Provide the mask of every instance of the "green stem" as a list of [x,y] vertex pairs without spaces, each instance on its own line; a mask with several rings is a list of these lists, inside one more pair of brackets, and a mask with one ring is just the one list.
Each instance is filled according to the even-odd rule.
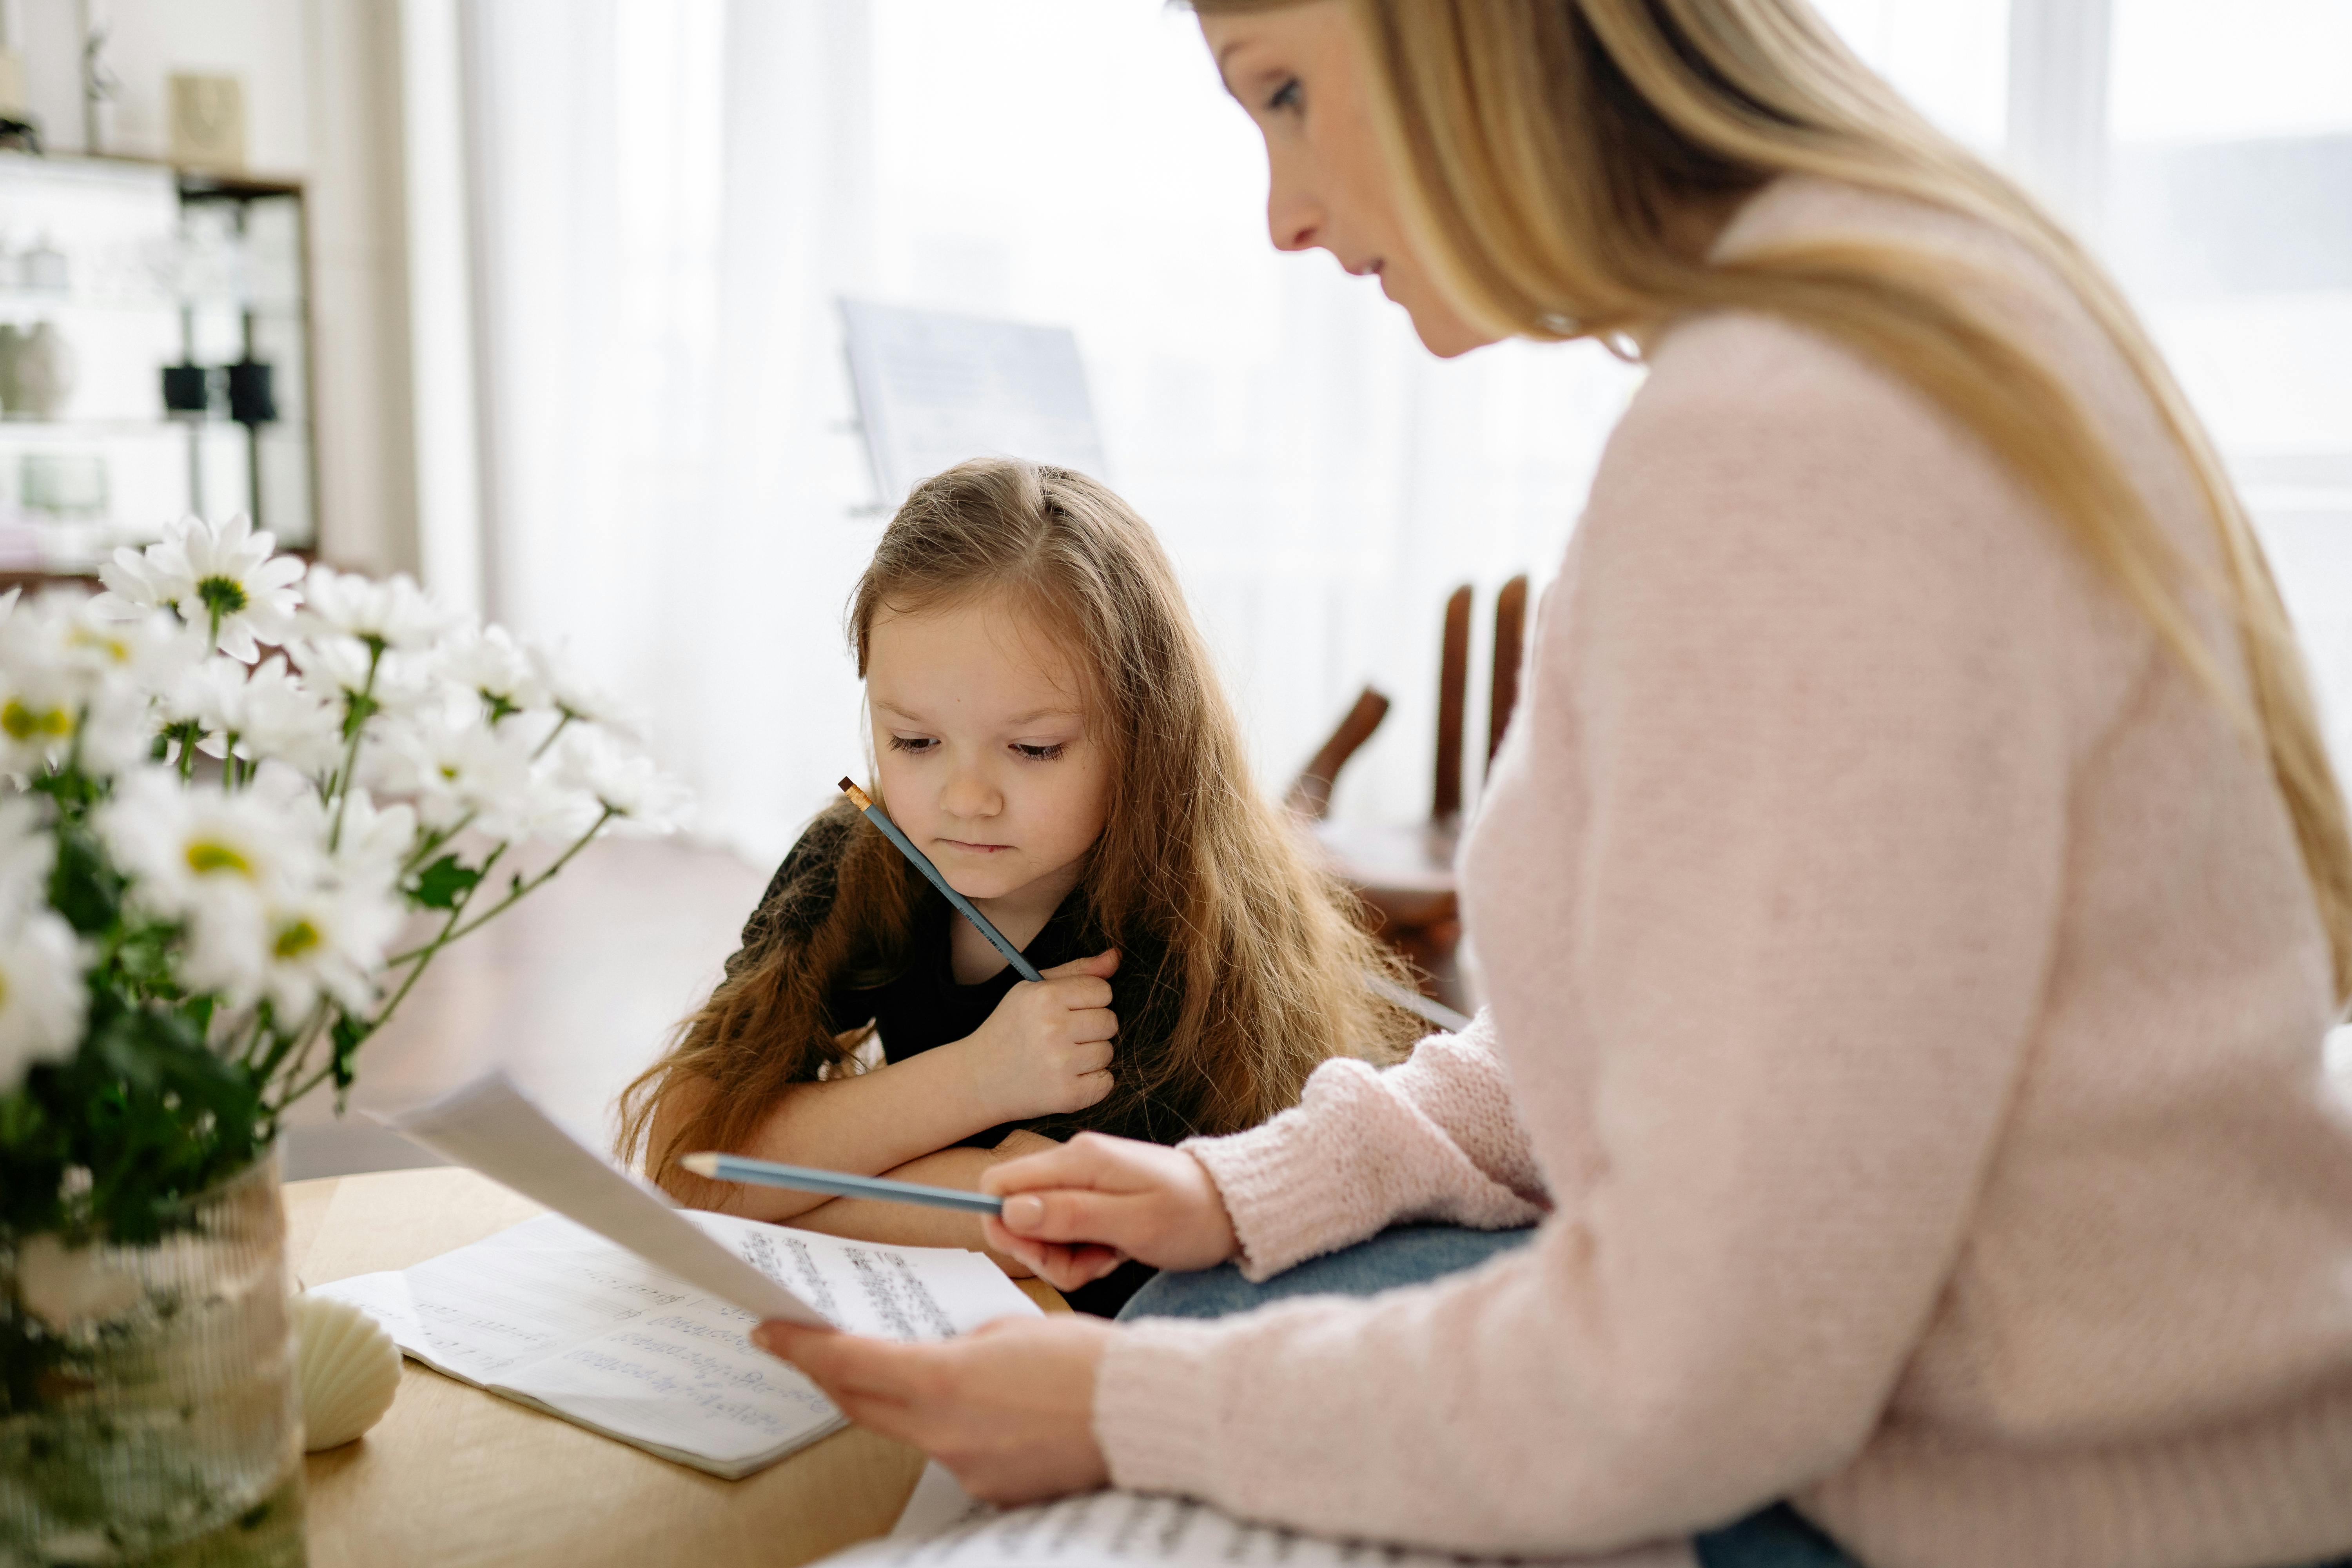
[[[426,957],[448,942],[460,939],[483,926],[556,876],[618,813],[605,806],[596,822],[544,870],[530,878],[519,880],[499,901],[468,922],[450,927],[425,946],[395,956],[386,961],[388,968]],[[485,879],[490,865],[506,847],[502,846],[483,867]]]
[[416,870],[429,859],[432,855],[464,831],[478,814],[470,810],[449,828],[435,833],[427,833],[402,864],[401,870],[404,875]]
[[[256,1078],[265,1087],[277,1077],[282,1064],[287,1079],[298,1079],[328,1020],[330,1009],[323,998],[313,1009],[301,1029],[292,1036],[283,1037]],[[263,1116],[272,1126],[286,1110],[320,1080],[314,1079],[299,1089],[272,1101],[264,1100]],[[331,1059],[326,1071],[331,1074]]]
[[559,709],[561,716],[558,724],[532,752],[532,760],[536,761],[547,752],[575,717],[570,710]]
[[355,776],[357,753],[364,735],[366,717],[371,710],[373,689],[383,650],[382,642],[370,638],[370,663],[362,690],[347,713],[351,731],[338,780],[338,788],[329,845],[330,853],[338,850],[351,784]]

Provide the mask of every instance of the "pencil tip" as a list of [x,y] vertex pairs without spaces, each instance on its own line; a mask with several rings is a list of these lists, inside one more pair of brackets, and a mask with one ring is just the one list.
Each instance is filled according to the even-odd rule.
[[707,1178],[716,1178],[718,1171],[719,1158],[718,1153],[706,1152],[691,1153],[682,1156],[678,1163],[681,1167],[689,1173]]

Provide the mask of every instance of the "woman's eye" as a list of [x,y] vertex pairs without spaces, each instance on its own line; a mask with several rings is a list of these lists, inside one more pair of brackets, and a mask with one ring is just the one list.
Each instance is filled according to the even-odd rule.
[[1015,743],[1013,748],[1020,756],[1034,761],[1049,761],[1060,757],[1066,747],[1066,743],[1059,742],[1049,744]]
[[935,747],[938,742],[929,737],[910,737],[893,735],[888,742],[892,750],[909,753],[921,754]]
[[1278,112],[1297,109],[1302,102],[1301,84],[1296,77],[1286,80],[1266,101],[1267,112]]

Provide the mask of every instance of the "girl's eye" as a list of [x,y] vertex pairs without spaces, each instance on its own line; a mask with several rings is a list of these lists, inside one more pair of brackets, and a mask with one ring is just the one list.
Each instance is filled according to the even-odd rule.
[[1287,79],[1266,101],[1267,112],[1280,112],[1298,108],[1302,101],[1302,92],[1300,81],[1295,77]]
[[892,750],[909,753],[921,754],[936,747],[938,742],[929,737],[910,737],[892,735],[888,742]]
[[1024,758],[1034,761],[1049,761],[1059,757],[1066,749],[1066,743],[1042,744],[1014,743],[1013,750]]

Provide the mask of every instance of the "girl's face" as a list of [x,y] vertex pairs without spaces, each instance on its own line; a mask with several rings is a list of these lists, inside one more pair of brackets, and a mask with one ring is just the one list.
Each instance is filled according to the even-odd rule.
[[990,595],[908,613],[879,612],[868,631],[866,691],[879,781],[890,816],[959,891],[971,898],[1039,902],[1046,912],[1076,883],[1084,858],[1105,826],[1111,762],[1106,743],[1089,724],[1080,669],[1058,641],[1037,629],[1031,616],[1003,595]]
[[1406,309],[1423,344],[1440,357],[1453,357],[1496,340],[1458,315],[1409,242],[1371,108],[1370,67],[1343,0],[1312,1],[1255,14],[1201,16],[1202,30],[1228,89],[1250,114],[1264,136],[1269,161],[1268,223],[1273,244],[1282,250],[1328,249],[1349,274],[1377,276],[1387,297]]

